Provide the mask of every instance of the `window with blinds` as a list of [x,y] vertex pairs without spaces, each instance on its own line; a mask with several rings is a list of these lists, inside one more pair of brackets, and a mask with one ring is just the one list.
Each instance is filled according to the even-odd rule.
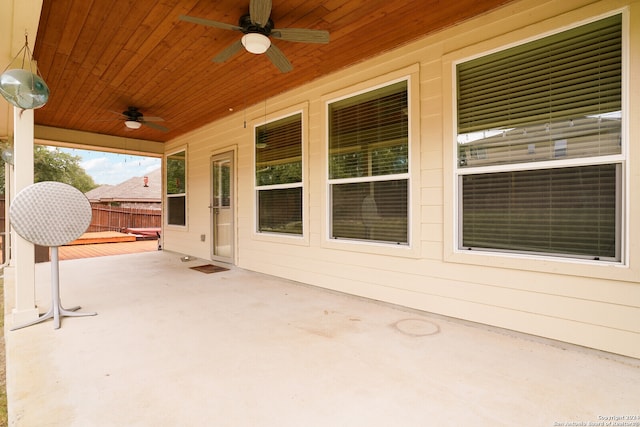
[[186,225],[186,152],[185,150],[168,155],[166,159],[166,216],[168,225],[178,225],[182,226]]
[[605,19],[457,65],[457,169],[460,206],[459,247],[465,249],[512,251],[604,260],[620,261],[622,168],[624,164],[622,142],[622,18],[617,15]]
[[328,104],[328,118],[329,138],[328,161],[331,208],[331,222],[330,231],[332,239],[353,239],[406,245],[409,241],[408,228],[409,178],[408,121],[408,82],[404,80],[387,86]]
[[256,127],[255,132],[255,166],[257,221],[257,231],[264,233],[280,233],[298,235],[302,235],[303,231],[302,226],[303,181],[302,170],[302,114],[299,113],[288,117]]
[[469,175],[462,176],[463,198],[462,202],[463,210],[463,246],[469,248],[489,248],[516,252],[523,251],[604,259],[617,259],[616,218],[617,189],[620,176],[618,164],[602,165]]
[[621,15],[612,17],[458,65],[457,69],[458,167],[469,167],[621,154]]

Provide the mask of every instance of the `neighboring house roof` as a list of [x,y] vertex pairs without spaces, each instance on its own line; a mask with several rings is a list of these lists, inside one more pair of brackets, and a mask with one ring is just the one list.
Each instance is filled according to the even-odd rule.
[[[162,181],[161,170],[157,169],[144,176],[131,178],[117,185],[103,185],[85,193],[90,202],[161,202]],[[145,177],[148,179],[145,187]]]

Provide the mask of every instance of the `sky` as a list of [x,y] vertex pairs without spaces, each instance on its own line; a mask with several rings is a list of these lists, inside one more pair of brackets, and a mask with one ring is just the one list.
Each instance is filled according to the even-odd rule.
[[119,154],[85,150],[66,148],[60,148],[59,150],[81,158],[80,165],[93,179],[96,184],[101,185],[106,184],[115,185],[125,181],[133,177],[141,177],[161,167],[161,159],[157,158],[137,156],[128,154]]

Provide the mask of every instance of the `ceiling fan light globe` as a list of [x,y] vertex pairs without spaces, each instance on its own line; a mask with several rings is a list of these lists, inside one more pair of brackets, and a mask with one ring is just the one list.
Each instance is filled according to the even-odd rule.
[[248,33],[243,36],[241,40],[242,44],[248,52],[255,54],[262,54],[266,52],[269,48],[271,44],[270,39],[266,36],[262,34],[256,33]]
[[125,126],[130,129],[139,129],[142,125],[140,122],[132,120],[129,120],[125,121]]

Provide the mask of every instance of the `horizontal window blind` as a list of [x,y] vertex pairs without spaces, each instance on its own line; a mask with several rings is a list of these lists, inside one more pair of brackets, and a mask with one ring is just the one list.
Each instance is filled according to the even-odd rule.
[[328,113],[329,140],[328,145],[329,178],[331,201],[331,238],[359,240],[407,245],[409,241],[408,228],[409,149],[408,144],[408,82],[404,80],[329,104]]
[[257,209],[257,232],[277,233],[301,235],[303,233],[302,226],[302,206],[303,202],[302,173],[302,114],[299,113],[256,127],[255,136],[255,166]]
[[532,42],[457,65],[457,108],[459,167],[527,162],[564,158],[588,157],[620,153],[622,72],[621,37],[621,15],[608,18]]
[[186,197],[183,195],[179,195],[175,196],[167,196],[167,224],[172,225],[179,225],[184,226],[186,223]]
[[166,159],[166,193],[167,197],[166,204],[166,210],[167,224],[172,225],[178,225],[182,226],[186,225],[186,152],[185,150],[168,155]]
[[286,118],[257,127],[255,139],[256,175],[256,186],[293,183],[302,181],[302,118],[300,113]]
[[388,181],[350,183],[332,185],[332,238],[356,239],[407,244],[408,240],[407,222],[408,214],[408,180],[392,180]]
[[296,187],[295,188],[264,190],[258,190],[258,227],[259,231],[264,232],[294,234],[302,234],[302,187]]
[[386,175],[408,172],[408,122],[407,81],[400,82],[334,103],[329,105],[329,177],[334,179]]
[[550,254],[573,255],[595,259],[619,260],[620,256],[616,243],[617,229],[616,204],[620,165],[614,164],[539,170],[494,173],[462,176],[462,247],[468,249],[488,248],[519,252],[524,251]]

